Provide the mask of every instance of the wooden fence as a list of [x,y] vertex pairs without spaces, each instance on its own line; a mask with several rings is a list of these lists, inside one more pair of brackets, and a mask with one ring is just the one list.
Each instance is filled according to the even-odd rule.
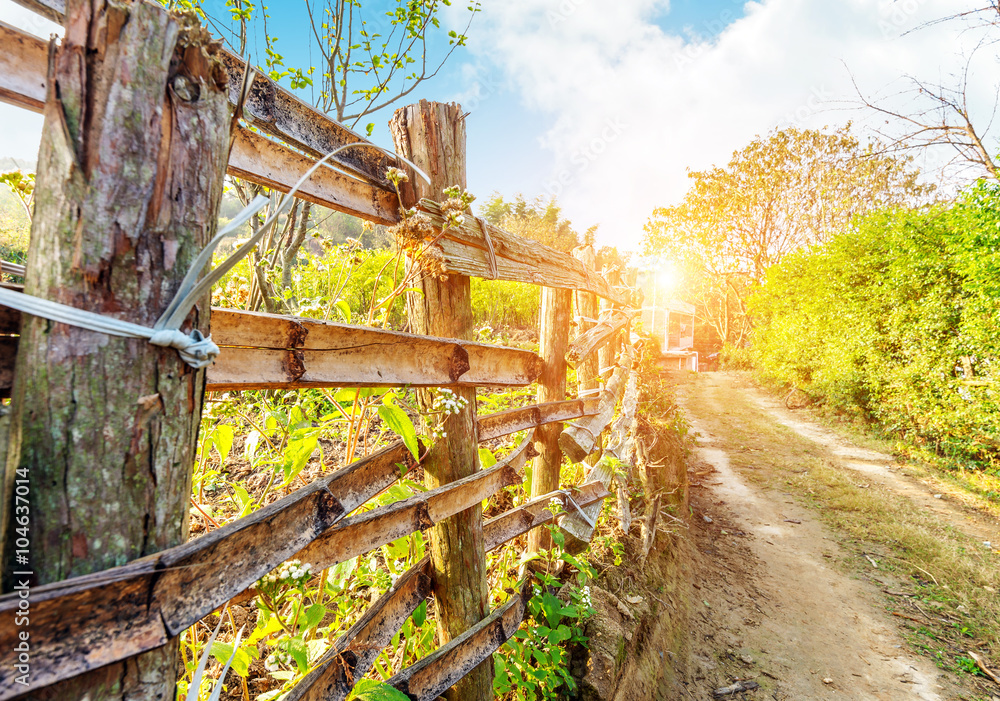
[[[13,622],[21,600],[15,593],[0,597],[0,699],[10,699],[165,645],[188,627],[251,589],[256,581],[292,556],[324,569],[466,511],[507,486],[522,484],[525,461],[548,450],[546,473],[529,502],[481,524],[485,551],[557,519],[548,507],[558,485],[559,446],[578,462],[601,447],[597,438],[608,427],[629,382],[632,353],[615,354],[631,320],[629,289],[615,286],[575,257],[492,227],[469,224],[447,230],[434,245],[447,273],[535,283],[547,288],[541,333],[543,355],[499,346],[285,316],[214,308],[210,328],[223,353],[207,373],[207,390],[349,386],[529,386],[541,376],[539,404],[476,418],[471,441],[481,442],[527,430],[531,432],[501,463],[412,497],[356,515],[352,513],[401,477],[400,465],[414,467],[411,454],[400,442],[341,468],[251,514],[189,542],[115,568],[31,589],[31,673],[28,687],[15,682],[19,628]],[[230,174],[284,192],[314,163],[314,157],[362,138],[313,109],[257,73],[244,108],[247,121],[265,135],[238,126],[228,168]],[[343,699],[418,605],[434,592],[432,563],[427,558],[405,573],[333,646],[287,698],[291,699]],[[519,628],[531,589],[523,589],[476,625],[388,681],[414,699],[433,699],[488,657]],[[400,203],[384,176],[394,161],[375,149],[354,149],[335,159],[343,173],[321,168],[298,195],[303,199],[377,223],[397,223]],[[0,99],[39,112],[45,104],[48,44],[0,22]],[[612,349],[597,372],[614,371],[604,388],[583,399],[565,399],[566,358],[579,367],[595,358],[599,349]],[[567,347],[571,313],[568,294],[549,294],[555,289],[574,290],[603,297],[609,310]],[[9,392],[13,382],[20,314],[0,308],[0,392]],[[608,495],[609,475],[591,470],[588,481],[571,491],[575,504],[593,515]],[[226,53],[231,101],[237,103],[244,67],[239,58]],[[20,1],[50,19],[63,21],[64,5],[60,0]],[[441,230],[440,207],[424,199],[419,204]],[[535,429],[547,431],[552,440],[535,442]],[[580,386],[596,387],[591,377]],[[562,430],[561,423],[579,421]]]

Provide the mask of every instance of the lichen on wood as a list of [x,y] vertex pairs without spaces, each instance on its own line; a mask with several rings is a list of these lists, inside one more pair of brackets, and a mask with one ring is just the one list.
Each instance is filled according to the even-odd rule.
[[[225,91],[228,78],[212,43],[193,15],[172,15],[152,4],[69,0],[64,40],[51,56],[25,293],[149,326],[166,307],[198,251],[214,233],[228,154],[230,110]],[[4,590],[12,586],[11,490],[16,469],[28,475],[31,497],[31,568],[37,585],[106,569],[183,542],[187,534],[187,509],[205,373],[190,370],[173,351],[135,340],[115,338],[38,318],[25,318],[19,345],[7,461],[3,523]],[[115,667],[94,672],[46,691],[62,698],[162,698],[173,694],[176,652],[171,645]],[[198,305],[187,325],[208,331],[208,299]]]

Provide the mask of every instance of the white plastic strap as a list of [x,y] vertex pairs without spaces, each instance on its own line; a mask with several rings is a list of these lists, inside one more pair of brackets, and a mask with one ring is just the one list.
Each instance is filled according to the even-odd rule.
[[198,299],[239,262],[264,236],[291,202],[299,188],[314,172],[331,158],[347,148],[362,146],[377,149],[408,164],[422,177],[430,183],[428,176],[411,162],[387,150],[369,143],[360,142],[341,146],[315,163],[280,200],[278,206],[250,239],[202,279],[198,280],[199,272],[210,262],[215,249],[222,240],[231,235],[268,203],[269,198],[259,195],[219,232],[199,254],[185,276],[174,298],[152,328],[106,316],[26,294],[0,288],[0,304],[36,316],[115,336],[146,339],[151,344],[176,349],[183,360],[192,368],[201,369],[211,364],[219,354],[220,350],[210,337],[205,338],[197,328],[187,335],[178,329]]

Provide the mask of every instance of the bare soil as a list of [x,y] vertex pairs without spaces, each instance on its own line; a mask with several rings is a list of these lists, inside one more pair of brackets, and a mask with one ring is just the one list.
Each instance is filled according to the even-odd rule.
[[854,445],[728,373],[708,373],[678,385],[678,400],[688,415],[696,441],[691,463],[692,536],[697,547],[687,697],[699,700],[717,698],[713,692],[744,680],[759,687],[723,697],[744,699],[931,700],[971,699],[1000,700],[1000,687],[979,678],[945,673],[906,642],[905,618],[891,615],[888,602],[906,584],[860,558],[804,504],[789,492],[746,479],[730,465],[737,452],[742,470],[769,469],[754,462],[753,455],[786,453],[793,462],[796,456],[779,432],[755,434],[752,444],[743,436],[731,436],[735,397],[741,397],[743,413],[750,404],[769,421],[782,425],[815,443],[810,452],[858,474],[858,480],[882,485],[937,513],[939,517],[978,539],[1000,542],[1000,526],[993,520],[909,477],[893,457]]

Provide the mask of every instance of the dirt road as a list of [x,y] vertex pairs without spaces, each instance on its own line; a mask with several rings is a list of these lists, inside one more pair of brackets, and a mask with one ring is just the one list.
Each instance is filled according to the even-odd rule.
[[820,522],[816,509],[803,503],[802,495],[783,486],[791,483],[773,467],[779,463],[792,474],[806,472],[811,461],[822,460],[849,472],[863,488],[892,490],[934,510],[976,539],[1000,541],[997,524],[968,512],[901,474],[892,456],[854,446],[757,391],[739,376],[712,372],[678,385],[678,400],[689,417],[697,442],[691,475],[696,540],[700,554],[697,574],[693,680],[687,686],[692,699],[712,699],[714,690],[743,682],[752,689],[725,697],[753,699],[921,700],[1000,699],[1000,692],[969,677],[944,673],[905,639],[904,617],[890,615],[891,596],[907,584],[886,571],[875,556],[842,546],[841,536]]

